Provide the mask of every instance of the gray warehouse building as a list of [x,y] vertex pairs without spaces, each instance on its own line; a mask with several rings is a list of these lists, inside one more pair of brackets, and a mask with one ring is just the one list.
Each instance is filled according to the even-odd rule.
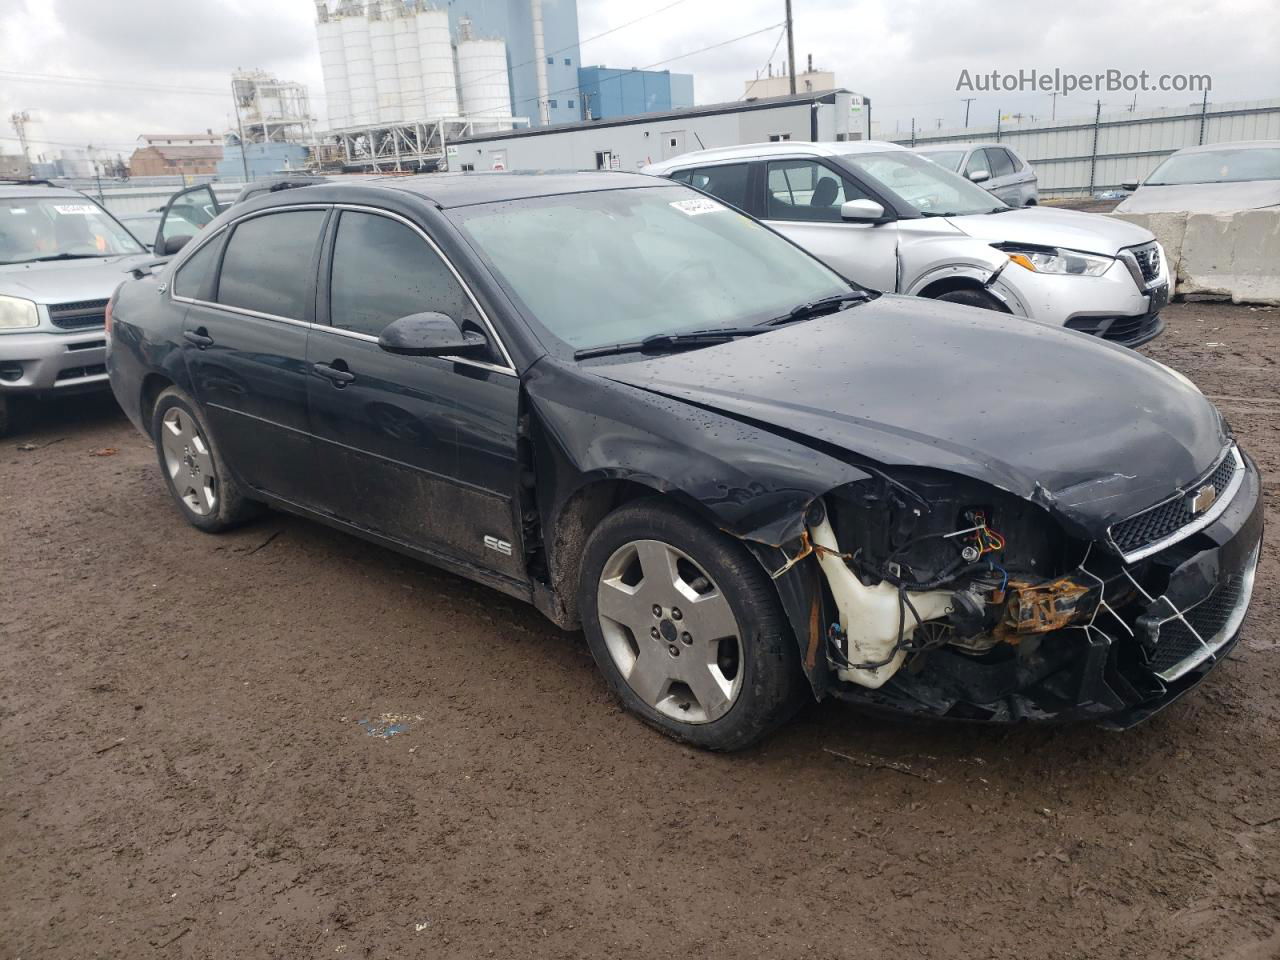
[[446,149],[450,170],[601,169],[632,170],[694,150],[759,142],[790,140],[842,141],[867,139],[870,126],[870,100],[847,90],[840,89],[695,107],[672,111],[474,135],[452,141]]

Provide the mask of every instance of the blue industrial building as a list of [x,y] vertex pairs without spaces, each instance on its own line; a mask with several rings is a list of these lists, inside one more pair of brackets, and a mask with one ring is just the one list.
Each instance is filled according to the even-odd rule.
[[604,119],[691,107],[694,101],[693,76],[688,74],[674,74],[668,71],[628,70],[594,66],[578,70],[578,84],[582,106],[578,119]]
[[[530,0],[436,0],[436,6],[447,8],[454,37],[458,37],[458,22],[463,19],[471,20],[471,34],[477,38],[502,39],[506,41],[513,115],[529,118],[531,125],[538,126],[540,119]],[[579,49],[579,32],[576,0],[541,0],[550,124],[579,121],[582,116],[578,91]]]
[[223,159],[217,163],[217,175],[220,179],[233,180],[245,177],[246,169],[249,180],[263,178],[288,170],[301,170],[305,168],[308,152],[307,148],[301,144],[280,142],[249,143],[245,146],[243,159],[239,142],[233,139],[224,145]]

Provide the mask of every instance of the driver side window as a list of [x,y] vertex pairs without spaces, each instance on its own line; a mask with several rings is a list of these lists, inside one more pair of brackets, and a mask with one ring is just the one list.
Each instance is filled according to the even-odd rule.
[[434,312],[446,314],[466,329],[484,330],[476,309],[448,266],[422,237],[403,223],[385,216],[348,210],[342,212],[337,229],[330,275],[330,322],[333,327],[377,338],[391,322],[413,313]]

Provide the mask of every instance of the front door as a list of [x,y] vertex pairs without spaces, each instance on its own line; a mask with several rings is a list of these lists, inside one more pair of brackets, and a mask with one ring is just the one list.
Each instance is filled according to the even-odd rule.
[[224,209],[209,185],[201,184],[179,191],[170,197],[163,211],[153,243],[153,251],[158,257],[171,255],[166,250],[166,241],[194,237]]
[[894,293],[897,287],[898,263],[897,259],[898,229],[896,222],[864,223],[843,221],[840,211],[843,203],[857,198],[879,201],[838,171],[814,159],[769,160],[765,184],[765,221],[842,275],[869,289]]
[[[179,267],[174,279],[174,297],[189,303],[184,322],[183,350],[196,398],[205,412],[209,427],[234,472],[252,488],[307,506],[312,502],[310,471],[313,450],[309,441],[306,397],[308,324],[314,317],[315,269],[327,211],[321,208],[274,212],[251,217],[235,225],[225,245],[221,237],[201,247]],[[211,276],[202,289],[197,282],[206,268]],[[215,274],[220,249],[221,270]]]
[[[326,476],[326,510],[334,516],[398,542],[514,577],[523,575],[523,556],[516,533],[515,487],[519,382],[499,351],[478,307],[425,234],[397,216],[343,209],[333,231],[321,293],[322,324],[312,331],[308,354],[308,392],[312,425]],[[438,311],[491,339],[491,362],[393,355],[379,348],[377,338],[388,324],[405,315]]]

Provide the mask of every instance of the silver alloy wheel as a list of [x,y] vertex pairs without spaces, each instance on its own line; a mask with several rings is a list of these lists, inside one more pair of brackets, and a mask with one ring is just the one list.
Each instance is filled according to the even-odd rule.
[[214,511],[217,501],[217,476],[210,450],[195,421],[187,412],[178,407],[172,407],[166,411],[162,420],[161,435],[162,450],[167,471],[177,494],[191,511],[199,516],[208,516]]
[[597,594],[599,621],[606,646],[622,676],[640,699],[666,717],[689,723],[708,723],[726,715],[741,693],[743,668],[742,631],[726,597],[708,575],[683,552],[661,541],[641,540],[627,543],[613,553],[603,568]]

